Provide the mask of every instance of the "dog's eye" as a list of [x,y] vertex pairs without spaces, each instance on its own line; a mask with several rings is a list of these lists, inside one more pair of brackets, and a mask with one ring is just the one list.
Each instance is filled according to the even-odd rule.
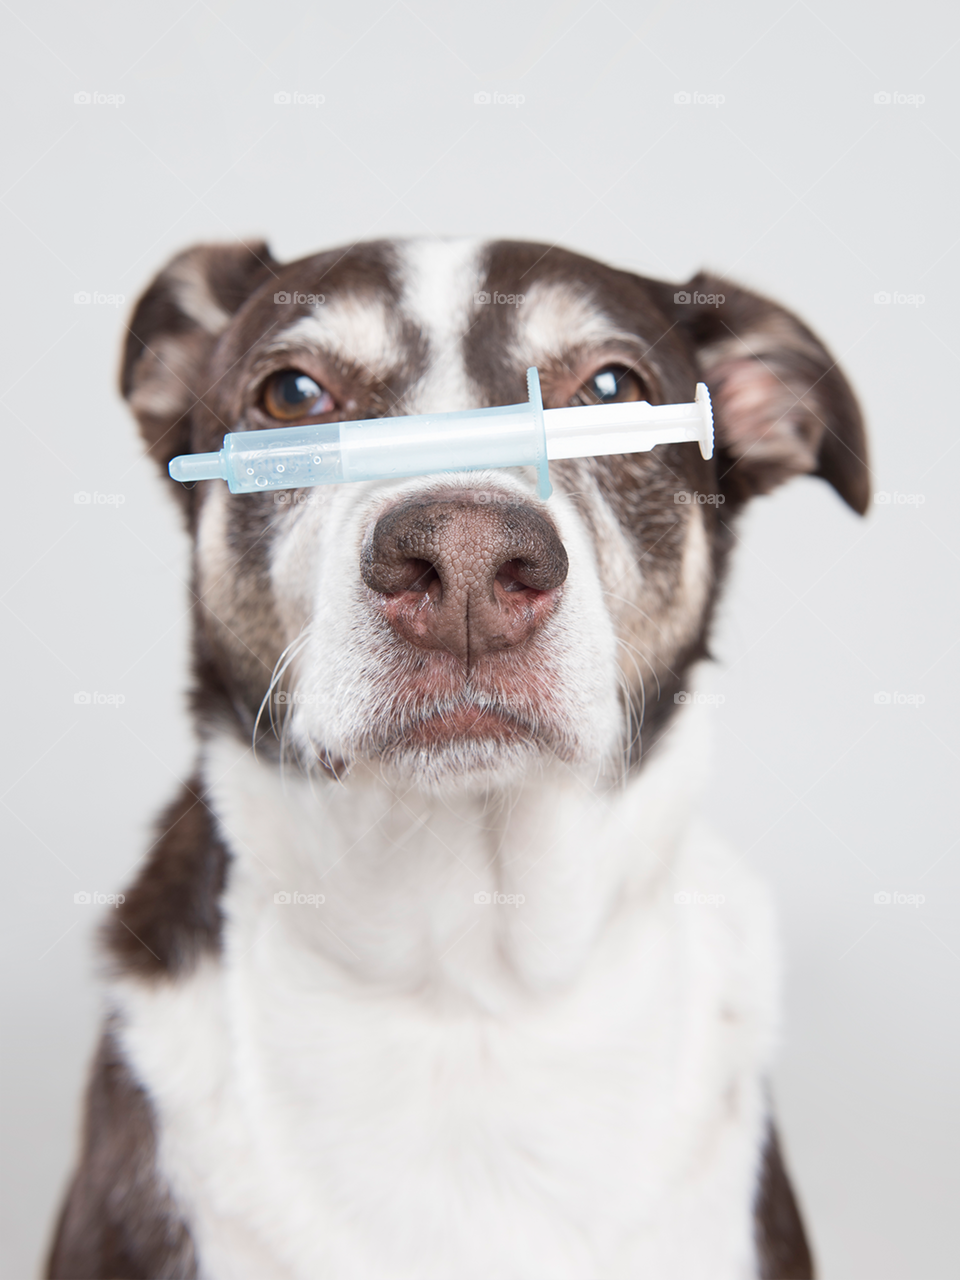
[[636,401],[646,398],[646,390],[639,376],[631,370],[622,365],[612,364],[603,367],[586,380],[570,400],[570,405],[581,405],[603,403],[618,403]]
[[262,401],[263,408],[272,417],[281,421],[296,421],[329,413],[334,409],[335,403],[332,396],[311,377],[297,370],[283,370],[271,375],[264,387]]

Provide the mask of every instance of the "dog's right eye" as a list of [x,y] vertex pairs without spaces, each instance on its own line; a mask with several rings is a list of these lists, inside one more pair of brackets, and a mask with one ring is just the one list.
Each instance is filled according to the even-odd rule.
[[263,389],[262,406],[269,416],[280,421],[293,422],[329,413],[336,407],[333,397],[310,376],[297,370],[280,370],[268,379]]
[[638,401],[647,398],[647,391],[641,379],[633,370],[618,364],[609,364],[600,369],[584,382],[568,403],[573,406]]

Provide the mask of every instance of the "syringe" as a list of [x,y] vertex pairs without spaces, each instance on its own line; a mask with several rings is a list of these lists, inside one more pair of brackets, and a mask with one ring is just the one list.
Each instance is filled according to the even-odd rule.
[[711,401],[706,385],[698,382],[694,402],[656,406],[644,401],[543,410],[537,368],[527,370],[528,403],[465,411],[315,424],[225,434],[221,451],[178,456],[168,464],[171,477],[182,482],[223,478],[233,494],[481,469],[532,466],[538,469],[538,495],[550,497],[549,460],[647,451],[660,443],[696,441],[705,460],[712,457],[714,440]]

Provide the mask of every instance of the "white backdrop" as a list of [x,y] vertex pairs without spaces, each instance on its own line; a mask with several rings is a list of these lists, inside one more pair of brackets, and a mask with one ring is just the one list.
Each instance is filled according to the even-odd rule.
[[[369,236],[471,234],[554,241],[629,268],[678,280],[706,264],[793,305],[836,351],[868,413],[879,502],[860,521],[819,481],[800,480],[752,509],[717,634],[717,780],[706,804],[716,823],[773,883],[782,911],[787,978],[784,1044],[774,1087],[788,1151],[825,1280],[944,1280],[958,1274],[958,900],[956,680],[957,254],[957,9],[926,0],[904,7],[801,0],[629,4],[619,0],[444,5],[438,0],[355,0],[349,5],[214,0],[46,5],[13,0],[3,5],[6,128],[3,411],[9,466],[3,492],[6,705],[4,791],[5,1152],[6,1280],[34,1276],[74,1149],[79,1093],[99,1011],[92,943],[98,912],[73,894],[119,890],[145,847],[149,823],[192,760],[184,703],[186,539],[113,388],[122,327],[136,294],[171,253],[192,242],[264,233],[281,259]],[[925,898],[921,905],[874,902],[880,892]],[[324,99],[275,104],[277,92]]]

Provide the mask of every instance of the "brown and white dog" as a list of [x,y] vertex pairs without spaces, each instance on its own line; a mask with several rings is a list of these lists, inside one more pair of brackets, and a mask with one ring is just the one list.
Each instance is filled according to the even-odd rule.
[[704,714],[692,693],[740,509],[750,497],[802,472],[823,476],[858,513],[867,505],[868,477],[862,421],[848,385],[819,340],[784,308],[701,274],[680,290],[540,244],[430,241],[365,243],[280,266],[262,244],[196,247],[173,260],[138,303],[126,347],[122,385],[155,460],[218,448],[224,433],[286,423],[453,410],[523,401],[525,368],[539,367],[546,405],[636,399],[687,401],[702,378],[714,397],[719,449],[708,463],[694,444],[666,445],[644,454],[553,463],[551,501],[536,499],[532,471],[491,471],[232,497],[221,480],[175,489],[194,540],[194,703],[200,742],[197,772],[163,816],[148,862],[105,931],[111,1012],[92,1076],[82,1153],[47,1271],[56,1280],[736,1280],[810,1277],[811,1261],[771,1124],[765,1091],[776,1034],[776,947],[764,892],[693,815],[704,759]]

